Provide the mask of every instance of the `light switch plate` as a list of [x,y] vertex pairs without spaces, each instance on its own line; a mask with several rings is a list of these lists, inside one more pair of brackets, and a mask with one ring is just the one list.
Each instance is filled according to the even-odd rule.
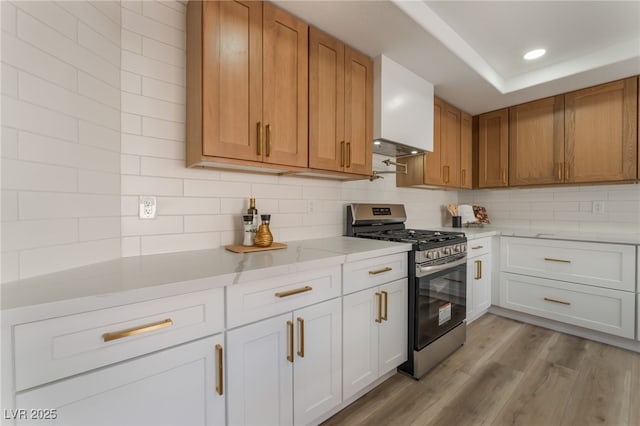
[[152,219],[156,217],[156,196],[140,196],[139,209],[139,215],[140,219]]

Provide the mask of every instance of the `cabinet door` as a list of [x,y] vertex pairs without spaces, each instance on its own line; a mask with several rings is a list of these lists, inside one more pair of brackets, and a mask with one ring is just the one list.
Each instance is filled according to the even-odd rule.
[[474,311],[479,314],[481,314],[489,308],[491,304],[491,285],[492,267],[490,254],[485,254],[473,260],[473,281],[471,285],[473,285],[473,293]]
[[442,148],[442,120],[444,109],[444,102],[438,98],[434,98],[434,126],[433,151],[424,153],[424,183],[426,184],[441,185],[443,182],[441,156]]
[[311,26],[309,33],[309,167],[326,170],[342,171],[345,165],[344,106],[344,90],[345,86],[344,77],[344,44]]
[[441,119],[441,156],[443,184],[448,187],[452,187],[456,188],[460,187],[460,152],[461,130],[461,120],[460,111],[456,108],[445,103]]
[[565,181],[570,182],[596,182],[630,180],[635,179],[637,172],[636,166],[637,152],[637,78],[634,77],[570,93],[565,95],[565,142],[566,150]]
[[[223,336],[219,335],[179,346],[89,373],[80,375],[20,393],[16,397],[16,406],[25,409],[57,409],[57,418],[49,424],[80,425],[225,425],[225,398],[217,390],[224,394],[224,385],[218,375],[220,362],[216,345],[223,346]],[[44,420],[37,424],[47,424]]]
[[270,163],[306,167],[308,163],[307,153],[308,145],[308,28],[307,24],[267,2],[263,2],[263,110],[265,146],[263,160]]
[[372,175],[372,138],[373,116],[373,63],[370,58],[348,47],[345,47],[345,147],[346,153],[345,172],[366,175]]
[[293,329],[291,314],[289,313],[233,330],[227,333],[228,423],[235,425],[288,425],[293,423],[293,364],[288,358],[293,359],[292,347]]
[[508,109],[500,110],[480,115],[478,127],[479,131],[478,138],[478,184],[480,188],[491,187],[502,187],[508,185]]
[[472,116],[461,111],[461,131],[460,154],[460,188],[472,189],[472,166],[473,162],[472,155]]
[[223,157],[256,161],[260,159],[256,126],[262,119],[262,4],[258,2],[224,1],[226,2],[203,2],[202,67],[203,130],[202,145],[202,155]]
[[534,185],[560,183],[564,181],[564,98],[562,95],[519,105],[509,109],[509,185]]
[[342,400],[342,371],[341,367],[342,343],[342,300],[338,298],[302,309],[294,312],[293,317],[296,324],[296,354],[294,364],[294,423],[300,425],[309,424],[323,414],[338,405]]
[[378,342],[378,324],[375,320],[379,318],[376,289],[369,289],[348,295],[343,297],[343,399],[347,399],[378,378],[379,359]]
[[379,375],[382,375],[394,369],[407,360],[408,340],[408,280],[405,278],[382,286],[379,288],[383,301],[383,320],[379,327],[380,362]]

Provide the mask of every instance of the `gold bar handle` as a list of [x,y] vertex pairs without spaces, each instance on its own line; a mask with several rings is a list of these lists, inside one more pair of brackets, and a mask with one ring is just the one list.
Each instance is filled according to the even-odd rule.
[[297,320],[299,329],[299,345],[297,354],[302,358],[304,358],[304,319],[298,316]]
[[384,313],[381,317],[381,320],[388,320],[388,292],[384,291],[381,291],[381,293],[384,297]]
[[544,260],[547,261],[563,263],[571,263],[571,260],[558,259],[554,258],[546,258],[545,256]]
[[340,166],[343,167],[345,166],[345,160],[346,156],[345,149],[345,142],[343,141],[341,141],[341,157]]
[[218,384],[216,387],[216,391],[219,395],[223,395],[224,378],[223,377],[224,372],[223,371],[223,349],[220,344],[216,344],[215,348],[217,353],[218,362],[217,366],[218,376]]
[[346,146],[347,158],[347,162],[346,167],[349,168],[351,167],[351,143],[347,141]]
[[472,248],[472,250],[481,249],[484,247],[481,245],[478,246],[474,246],[470,248]]
[[475,261],[476,269],[476,274],[474,278],[477,280],[481,279],[482,277],[482,262],[481,260],[477,260]]
[[566,305],[568,306],[572,304],[569,302],[562,301],[550,298],[544,297],[544,300],[550,302]]
[[305,286],[305,287],[292,290],[288,291],[275,293],[276,298],[277,297],[282,298],[310,291],[314,290],[313,289],[313,288],[309,286]]
[[378,313],[377,317],[375,320],[375,322],[380,323],[382,322],[382,294],[378,292],[375,293],[377,301]]
[[444,167],[443,165],[443,179],[444,183],[449,183],[450,179],[450,170],[449,166],[445,165]]
[[368,271],[369,275],[375,275],[391,271],[394,270],[390,267],[385,267],[385,268],[378,270],[372,271]]
[[557,167],[557,179],[558,181],[562,181],[563,171],[562,162],[558,162]]
[[266,157],[269,157],[271,152],[271,127],[268,123],[266,126],[266,149],[265,151]]
[[257,155],[260,156],[262,155],[262,127],[261,122],[257,122],[256,128],[257,134]]
[[507,183],[507,170],[506,168],[502,168],[502,184],[506,185]]
[[102,336],[104,342],[107,342],[131,336],[153,331],[161,329],[172,326],[175,323],[170,319],[163,320],[163,321],[132,329],[117,332],[105,333]]
[[464,186],[466,182],[466,169],[462,169],[461,174],[461,182],[462,186]]
[[292,364],[294,361],[294,326],[292,321],[287,321],[287,322],[288,340],[289,338],[288,347],[287,360],[291,362]]

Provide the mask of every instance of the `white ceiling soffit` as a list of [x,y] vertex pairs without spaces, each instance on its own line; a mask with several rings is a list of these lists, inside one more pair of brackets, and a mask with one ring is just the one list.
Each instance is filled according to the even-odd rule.
[[[583,2],[579,6],[586,11],[582,16],[576,16],[577,2],[547,2],[513,1],[509,2],[463,1],[442,1],[390,0],[400,9],[425,30],[438,40],[501,93],[506,94],[564,78],[587,71],[626,61],[640,58],[640,1],[616,2],[616,8],[610,7],[615,2]],[[563,46],[563,52],[570,51],[574,56],[565,57],[553,56],[542,66],[527,66],[522,58],[523,51],[503,52],[510,38],[520,40],[530,34],[532,39],[539,38],[542,45],[530,45],[531,48],[543,47],[552,49],[537,32],[546,33],[547,39],[560,44],[572,38],[580,39],[572,46]],[[597,28],[606,28],[607,36],[598,33]],[[504,34],[499,31],[516,30],[517,34]],[[557,28],[565,28],[565,34],[559,33]],[[580,28],[572,28],[577,19]],[[584,40],[590,33],[594,40]],[[605,40],[599,47],[598,40]],[[493,67],[488,60],[498,65]],[[548,30],[555,25],[554,32]],[[504,22],[512,21],[510,26]],[[591,46],[588,50],[583,46]]]

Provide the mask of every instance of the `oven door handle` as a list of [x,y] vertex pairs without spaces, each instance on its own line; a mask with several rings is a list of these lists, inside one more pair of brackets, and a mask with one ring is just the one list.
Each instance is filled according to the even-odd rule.
[[449,263],[423,267],[417,266],[417,276],[420,277],[433,273],[448,269],[457,266],[461,265],[466,264],[466,257]]

